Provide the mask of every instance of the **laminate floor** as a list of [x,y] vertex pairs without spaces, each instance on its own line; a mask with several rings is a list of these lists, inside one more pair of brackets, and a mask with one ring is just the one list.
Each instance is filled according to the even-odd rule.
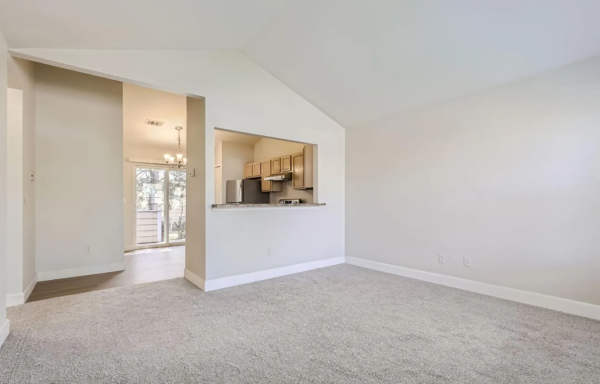
[[185,264],[185,247],[180,245],[175,247],[148,249],[125,253],[126,270],[119,272],[115,272],[38,282],[27,302],[29,302],[110,288],[129,286],[137,284],[165,280],[182,277]]

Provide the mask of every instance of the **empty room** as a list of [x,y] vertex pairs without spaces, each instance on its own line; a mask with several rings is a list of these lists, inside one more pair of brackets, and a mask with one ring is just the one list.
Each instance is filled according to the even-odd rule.
[[89,1],[0,1],[0,383],[283,383],[600,384],[600,3],[594,0],[173,0]]

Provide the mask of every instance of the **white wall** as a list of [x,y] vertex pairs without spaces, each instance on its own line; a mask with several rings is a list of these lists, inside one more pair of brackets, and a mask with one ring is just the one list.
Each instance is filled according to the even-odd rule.
[[[254,145],[254,161],[266,161],[278,157],[302,152],[305,144],[281,140],[276,140],[268,138],[262,138]],[[291,181],[282,182],[282,192],[270,192],[270,202],[273,204],[279,203],[279,199],[300,199],[305,203],[313,203],[313,190],[303,190],[293,189]]]
[[[123,246],[123,179],[122,84],[117,82],[39,64],[35,69],[36,81],[36,241],[38,279],[42,280],[124,269]],[[85,253],[85,246],[91,246],[91,253]]]
[[13,119],[15,126],[13,140],[9,140],[9,150],[14,155],[9,170],[12,174],[12,195],[9,209],[15,210],[14,214],[8,214],[11,219],[8,230],[12,232],[9,236],[9,247],[17,247],[18,251],[11,252],[7,267],[12,278],[7,291],[13,298],[13,304],[22,303],[26,298],[23,294],[34,286],[36,270],[35,259],[35,182],[30,180],[30,173],[35,172],[35,86],[34,71],[35,63],[24,60],[8,57],[8,87],[21,94],[15,98],[19,99],[16,106],[19,110]]
[[222,144],[222,185],[221,190],[223,203],[226,203],[226,182],[230,180],[243,179],[244,177],[244,165],[254,161],[254,147],[238,143],[229,142],[223,141]]
[[7,163],[7,68],[7,47],[3,36],[0,32],[0,347],[8,335],[8,321],[6,318],[6,287],[7,281],[6,258],[6,231],[8,218],[7,217],[7,177],[6,173]]
[[[442,105],[421,110],[387,121],[347,132],[347,255],[360,258],[600,305],[600,128],[600,59],[592,59],[534,77],[528,80]],[[464,256],[472,258],[472,268],[464,268],[461,261]],[[446,254],[447,264],[438,264],[438,252]]]
[[[317,209],[233,211],[219,212],[208,209],[206,213],[206,279],[212,279],[290,265],[344,256],[345,162],[345,132],[343,128],[238,52],[208,51],[109,51],[32,49],[15,51],[16,55],[118,79],[125,79],[142,84],[150,84],[161,89],[206,97],[206,122],[204,163],[199,162],[205,182],[206,202],[214,202],[214,127],[224,127],[230,130],[295,141],[312,143],[319,146],[318,169],[319,201],[328,205]],[[294,234],[301,230],[304,236],[301,240]],[[267,248],[273,248],[273,255],[267,255]],[[231,233],[236,233],[236,241],[231,241]],[[188,132],[188,156],[191,152],[189,145],[190,137]],[[191,253],[189,240],[186,253]],[[192,194],[189,190],[188,203]]]

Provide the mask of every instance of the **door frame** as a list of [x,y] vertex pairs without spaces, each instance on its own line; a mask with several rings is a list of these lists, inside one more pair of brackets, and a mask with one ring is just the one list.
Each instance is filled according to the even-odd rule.
[[[186,244],[186,238],[182,241],[170,242],[169,235],[170,206],[169,195],[169,171],[175,168],[163,165],[155,164],[133,163],[133,194],[133,224],[134,250],[178,246],[182,246]],[[150,169],[157,169],[165,171],[163,187],[164,203],[164,220],[165,224],[163,234],[165,241],[159,243],[138,245],[137,240],[137,211],[136,207],[137,195],[136,185],[137,181],[137,171],[139,168]],[[187,210],[187,177],[186,179],[186,212]],[[176,168],[179,170],[185,172],[185,169]]]

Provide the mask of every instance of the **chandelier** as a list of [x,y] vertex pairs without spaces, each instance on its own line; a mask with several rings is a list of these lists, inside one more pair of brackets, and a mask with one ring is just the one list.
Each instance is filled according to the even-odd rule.
[[187,163],[187,159],[181,152],[181,139],[180,134],[184,127],[178,126],[174,128],[178,133],[178,151],[176,155],[172,156],[169,154],[164,154],[164,158],[165,162],[173,168],[176,166],[179,168],[184,168]]

